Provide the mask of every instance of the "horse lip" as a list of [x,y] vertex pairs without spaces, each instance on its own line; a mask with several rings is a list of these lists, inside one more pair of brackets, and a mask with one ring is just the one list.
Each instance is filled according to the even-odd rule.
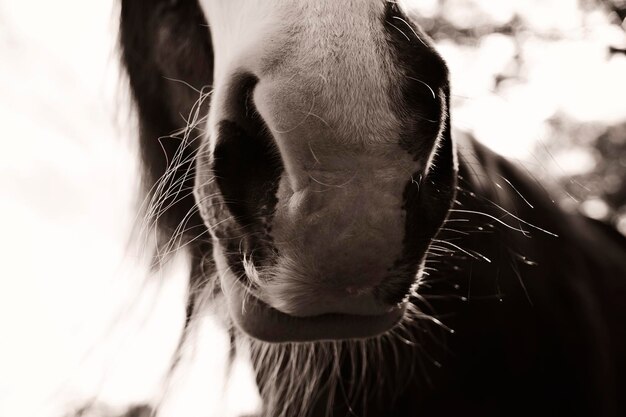
[[258,298],[246,289],[244,285],[228,273],[223,273],[221,277],[221,283],[227,302],[229,312],[235,324],[239,329],[253,338],[269,343],[308,342],[330,340],[361,339],[375,337],[388,331],[397,325],[402,319],[406,310],[406,303],[401,303],[382,314],[370,316],[332,313],[306,317],[297,317],[278,311]]

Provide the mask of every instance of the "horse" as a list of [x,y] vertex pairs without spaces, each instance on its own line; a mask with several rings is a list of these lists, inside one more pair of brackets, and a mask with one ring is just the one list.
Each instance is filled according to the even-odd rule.
[[523,169],[470,138],[452,136],[448,69],[432,42],[400,3],[381,0],[309,1],[121,0],[120,51],[139,121],[138,135],[144,172],[147,227],[159,233],[158,262],[164,262],[170,253],[184,251],[192,262],[186,325],[189,329],[206,308],[212,308],[229,328],[234,349],[247,345],[263,404],[263,416],[626,416],[626,240],[608,225],[559,208],[546,188]]

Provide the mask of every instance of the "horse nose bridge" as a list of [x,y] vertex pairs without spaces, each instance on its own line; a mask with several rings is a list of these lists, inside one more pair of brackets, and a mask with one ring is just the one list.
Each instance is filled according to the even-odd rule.
[[392,139],[398,133],[399,123],[396,105],[393,101],[388,79],[390,75],[376,70],[335,62],[322,64],[318,62],[306,63],[295,62],[285,66],[282,70],[260,76],[253,98],[257,111],[263,117],[272,133],[279,138],[283,137],[287,140],[300,137],[300,142],[330,136],[334,142],[355,143],[374,143]]
[[260,79],[259,83],[254,92],[254,102],[257,110],[267,123],[270,130],[278,137],[284,137],[288,140],[297,137],[318,137],[331,128],[331,123],[329,119],[332,115],[327,96],[322,80],[315,80],[315,76],[296,71],[295,73],[289,74],[270,75]]
[[[316,182],[321,188],[354,188],[361,177],[375,171],[385,176],[393,176],[395,180],[408,177],[415,169],[413,161],[399,145],[400,125],[395,113],[388,108],[383,99],[370,104],[371,96],[363,96],[358,103],[352,103],[352,92],[344,86],[333,88],[327,80],[311,75],[296,74],[291,76],[283,75],[260,79],[253,92],[253,101],[255,110],[264,122],[280,153],[292,190],[300,190]],[[381,178],[370,178],[379,183]],[[385,170],[395,164],[395,169]],[[382,89],[373,96],[386,90]]]

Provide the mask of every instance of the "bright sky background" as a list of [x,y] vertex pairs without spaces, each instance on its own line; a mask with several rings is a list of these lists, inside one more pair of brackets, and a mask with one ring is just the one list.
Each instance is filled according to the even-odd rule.
[[[160,393],[161,379],[171,360],[183,322],[186,266],[177,265],[157,276],[149,276],[140,248],[128,248],[130,229],[135,220],[133,213],[137,173],[131,138],[127,128],[128,110],[118,88],[118,66],[113,50],[116,33],[111,2],[66,0],[39,3],[1,0],[0,5],[0,118],[3,151],[0,155],[0,227],[2,231],[0,271],[0,416],[57,417],[95,396],[107,406],[101,413],[122,411],[128,403],[146,401]],[[228,342],[224,334],[208,319],[208,333],[199,349],[205,354],[196,356],[190,381],[177,384],[194,388],[174,393],[164,410],[173,408],[187,416],[228,416],[255,406],[239,399],[233,411],[220,404]],[[143,280],[151,283],[145,290]]]
[[[139,248],[129,250],[127,237],[134,220],[132,208],[137,175],[124,97],[118,88],[118,68],[113,50],[116,30],[112,5],[108,0],[81,0],[31,1],[0,0],[0,117],[2,149],[0,163],[0,416],[55,417],[94,394],[114,409],[132,401],[146,400],[159,393],[159,382],[174,349],[182,323],[185,265],[173,265],[170,274],[149,278]],[[514,10],[521,11],[537,32],[561,31],[569,35],[565,42],[550,42],[529,36],[521,47],[528,61],[527,84],[513,83],[495,95],[491,90],[490,78],[511,61],[514,48],[510,40],[497,34],[485,37],[478,51],[445,43],[438,46],[451,67],[455,99],[455,123],[505,155],[530,160],[534,142],[550,140],[545,121],[559,110],[581,121],[626,121],[626,57],[606,58],[606,42],[623,42],[623,32],[615,31],[600,14],[583,21],[572,0],[483,0],[450,10],[462,22],[468,13],[506,21]],[[219,405],[227,343],[224,335],[208,317],[191,375],[166,406],[179,411],[175,415],[225,417],[254,408],[254,396],[232,398],[226,405]],[[585,169],[585,155],[574,156],[564,169],[575,172]],[[422,12],[427,15],[434,0],[418,2]],[[245,364],[241,364],[243,370],[235,385],[246,382]],[[141,295],[138,289],[147,277],[151,283]]]

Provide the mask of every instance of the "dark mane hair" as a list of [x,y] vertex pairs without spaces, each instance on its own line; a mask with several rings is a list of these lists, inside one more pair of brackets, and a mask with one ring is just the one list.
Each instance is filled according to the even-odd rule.
[[190,214],[188,226],[182,234],[190,234],[189,230],[202,224],[200,217],[193,209],[194,154],[197,150],[198,120],[192,124],[193,116],[207,111],[208,103],[205,96],[211,89],[213,77],[213,55],[211,41],[206,22],[196,2],[191,0],[171,1],[159,1],[137,0],[121,2],[120,43],[123,63],[125,67],[139,118],[139,136],[141,155],[144,168],[144,189],[155,206],[150,208],[159,212],[158,228],[167,235],[173,234],[182,219]]
[[154,266],[158,268],[161,261],[179,248],[186,247],[192,259],[187,316],[187,325],[193,313],[197,290],[203,286],[203,277],[213,272],[212,258],[205,256],[211,253],[211,239],[202,238],[204,226],[195,203],[193,193],[196,166],[195,161],[200,138],[203,133],[202,124],[206,116],[213,79],[213,55],[211,39],[204,17],[195,0],[154,1],[152,0],[121,1],[119,40],[121,55],[138,117],[138,139],[143,170],[142,187],[145,193],[141,209],[144,220],[140,227],[143,234],[157,236]]

